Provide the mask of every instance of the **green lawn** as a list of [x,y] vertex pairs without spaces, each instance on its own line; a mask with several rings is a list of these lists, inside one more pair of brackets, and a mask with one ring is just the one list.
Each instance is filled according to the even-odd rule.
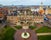
[[5,32],[3,36],[5,37],[1,40],[15,40],[13,38],[15,31],[15,30],[8,26],[9,27],[4,28],[4,32]]
[[51,28],[45,26],[41,28],[35,31],[38,33],[46,33],[51,32]]
[[38,40],[51,40],[51,35],[46,35],[48,36],[38,36]]

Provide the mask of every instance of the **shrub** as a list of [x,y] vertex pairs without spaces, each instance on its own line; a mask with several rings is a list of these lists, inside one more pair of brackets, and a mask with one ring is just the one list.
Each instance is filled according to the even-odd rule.
[[29,26],[29,28],[33,30],[33,29],[37,27],[35,26]]
[[21,29],[23,27],[19,25],[14,27],[18,28],[16,29]]

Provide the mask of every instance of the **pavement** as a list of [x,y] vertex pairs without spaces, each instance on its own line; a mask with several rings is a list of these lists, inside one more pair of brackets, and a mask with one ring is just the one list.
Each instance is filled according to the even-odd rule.
[[44,24],[46,26],[50,27],[51,29],[51,25],[49,21],[44,21],[43,25]]
[[13,26],[10,27],[13,28],[15,30],[16,30],[18,29]]
[[25,33],[25,29],[21,29],[16,31],[14,36],[14,40],[38,40],[36,33],[36,32],[29,29],[26,30],[26,32],[30,33],[30,37],[26,39],[22,38],[21,35],[24,31]]
[[51,33],[37,33],[37,36],[42,36],[47,35],[51,35]]
[[0,29],[1,31],[2,27],[3,29],[6,24],[0,24]]

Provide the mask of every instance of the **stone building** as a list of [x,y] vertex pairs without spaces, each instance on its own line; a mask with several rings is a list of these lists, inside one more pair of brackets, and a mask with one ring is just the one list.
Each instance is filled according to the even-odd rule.
[[17,16],[7,16],[7,21],[8,21],[10,25],[17,25],[18,21],[19,21]]
[[7,19],[6,14],[7,16],[7,9],[5,8],[0,8],[0,23],[5,23],[5,22]]
[[42,16],[34,16],[33,22],[34,20],[35,23],[39,23],[44,22],[44,17]]
[[48,14],[51,14],[51,8],[48,8],[47,10]]

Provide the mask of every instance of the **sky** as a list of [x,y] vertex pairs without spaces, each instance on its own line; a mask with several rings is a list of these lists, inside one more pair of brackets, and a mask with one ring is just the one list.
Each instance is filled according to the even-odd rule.
[[40,5],[41,2],[43,2],[43,5],[51,5],[51,0],[0,0],[0,4],[5,5]]

